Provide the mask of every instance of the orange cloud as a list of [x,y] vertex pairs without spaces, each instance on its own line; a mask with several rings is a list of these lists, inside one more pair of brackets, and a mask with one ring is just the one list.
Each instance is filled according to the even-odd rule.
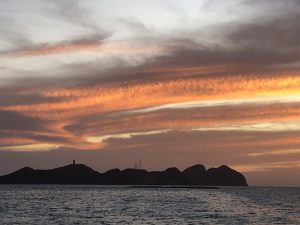
[[[299,98],[300,94],[300,75],[296,74],[268,75],[234,75],[191,78],[155,81],[140,83],[135,82],[131,83],[126,82],[96,85],[87,87],[75,87],[71,88],[53,87],[41,90],[37,93],[43,98],[54,100],[46,102],[41,101],[33,104],[2,105],[0,110],[7,110],[24,114],[29,117],[35,117],[47,121],[48,131],[47,135],[54,133],[69,140],[66,146],[84,146],[88,148],[96,148],[86,141],[87,137],[97,135],[105,135],[141,131],[147,131],[163,129],[192,129],[202,127],[212,127],[244,124],[274,122],[286,122],[300,120]],[[186,102],[198,101],[191,109]],[[157,110],[152,111],[142,110],[156,106]],[[130,114],[130,110],[138,110],[138,113]],[[66,127],[71,127],[77,125],[76,129],[71,128],[66,130]]]
[[291,75],[271,76],[260,77],[258,76],[232,76],[208,78],[166,80],[166,81],[142,83],[134,83],[130,84],[122,83],[118,85],[99,85],[86,88],[82,87],[74,88],[50,88],[43,91],[41,96],[56,98],[64,98],[64,100],[50,103],[40,103],[32,105],[22,105],[6,106],[2,109],[21,111],[36,116],[47,117],[49,112],[49,117],[66,117],[82,115],[95,112],[102,113],[157,106],[166,104],[187,102],[190,101],[201,101],[219,100],[230,101],[234,103],[235,99],[242,99],[272,96],[282,98],[286,97],[286,101],[292,101],[295,96],[300,95],[300,78],[298,74]]

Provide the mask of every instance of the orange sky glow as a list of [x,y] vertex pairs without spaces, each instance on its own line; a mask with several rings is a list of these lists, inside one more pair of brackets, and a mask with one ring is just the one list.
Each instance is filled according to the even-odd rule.
[[[236,4],[236,16],[229,15],[226,10],[220,12],[224,21],[206,14],[203,8],[203,18],[191,13],[183,19],[179,15],[157,21],[136,13],[137,22],[125,13],[123,18],[113,14],[99,17],[98,7],[90,8],[90,17],[81,16],[76,23],[65,15],[54,19],[33,15],[28,7],[18,16],[2,15],[13,22],[10,28],[0,30],[4,35],[0,40],[0,80],[0,159],[0,175],[26,164],[32,164],[37,167],[46,168],[69,162],[73,157],[102,171],[114,167],[129,168],[136,159],[142,158],[146,169],[155,170],[177,165],[180,169],[194,163],[202,163],[208,167],[226,164],[246,174],[252,185],[268,185],[299,186],[300,162],[300,79],[299,30],[293,19],[300,16],[290,8],[275,7],[274,11],[291,10],[287,17],[264,10],[265,5],[253,6],[254,14],[247,14],[243,4]],[[277,173],[290,175],[268,180],[267,176],[272,176]],[[19,7],[7,4],[11,11]],[[17,32],[23,26],[27,28],[21,33]],[[41,26],[39,20],[49,25]],[[28,21],[23,19],[30,14]],[[245,14],[238,14],[239,10]]]

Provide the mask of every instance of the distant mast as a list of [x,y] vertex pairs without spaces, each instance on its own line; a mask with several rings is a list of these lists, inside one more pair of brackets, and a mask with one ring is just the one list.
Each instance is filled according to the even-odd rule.
[[76,163],[74,159],[73,161],[73,165],[77,164]]
[[139,165],[139,169],[142,169],[142,162],[140,158]]

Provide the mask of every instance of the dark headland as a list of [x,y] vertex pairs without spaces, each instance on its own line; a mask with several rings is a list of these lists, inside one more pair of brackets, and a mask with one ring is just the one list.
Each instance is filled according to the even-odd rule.
[[109,185],[174,185],[194,187],[199,186],[248,186],[245,177],[240,173],[224,165],[217,168],[213,168],[206,170],[204,166],[199,164],[189,167],[182,172],[175,167],[169,168],[163,171],[153,171],[149,172],[141,169],[127,169],[123,170],[117,169],[112,169],[104,173],[100,173],[82,164],[73,164],[53,169],[45,170],[34,169],[26,167],[9,174],[0,177],[0,184],[86,184]]

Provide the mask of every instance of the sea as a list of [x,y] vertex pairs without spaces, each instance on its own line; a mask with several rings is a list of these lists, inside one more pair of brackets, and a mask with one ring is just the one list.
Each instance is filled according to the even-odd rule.
[[133,224],[141,225],[146,224],[233,224],[300,224],[300,188],[241,187],[221,187],[217,189],[205,189],[150,187],[110,186],[47,185],[0,185],[0,225],[13,224],[43,224],[47,225],[54,224]]

